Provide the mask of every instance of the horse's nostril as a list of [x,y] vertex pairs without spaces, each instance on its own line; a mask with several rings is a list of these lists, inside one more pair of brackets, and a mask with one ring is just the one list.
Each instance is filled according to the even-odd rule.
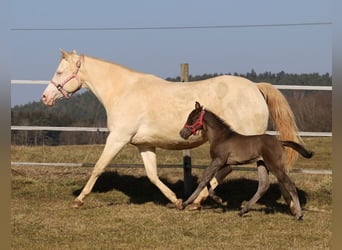
[[43,94],[41,98],[42,101],[46,101],[47,98],[45,94]]

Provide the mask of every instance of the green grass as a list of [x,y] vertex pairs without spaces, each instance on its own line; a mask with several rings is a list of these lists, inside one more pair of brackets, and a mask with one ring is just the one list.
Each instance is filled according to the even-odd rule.
[[[211,201],[206,201],[201,211],[177,211],[153,184],[148,181],[142,168],[109,168],[99,179],[84,206],[78,209],[70,209],[69,205],[87,181],[91,168],[43,167],[12,167],[12,177],[11,221],[12,227],[12,249],[198,249],[331,249],[332,199],[332,176],[326,175],[289,174],[297,185],[303,206],[304,220],[298,222],[289,214],[289,210],[280,196],[280,192],[273,176],[271,175],[272,184],[270,189],[245,217],[241,218],[237,214],[240,205],[250,198],[257,188],[256,172],[234,171],[216,191],[229,204],[225,207],[220,207]],[[12,147],[12,161],[55,162],[95,162],[104,146],[84,146],[30,147]],[[331,138],[305,138],[306,146],[316,152],[313,160],[299,159],[295,167],[313,169],[331,169]],[[158,169],[159,176],[179,197],[183,197],[183,171],[177,167],[169,169]],[[141,162],[136,149],[128,145],[113,162],[129,164]],[[158,163],[163,164],[181,164],[182,152],[158,150]],[[205,164],[209,162],[207,144],[192,151],[193,164]],[[200,177],[202,170],[193,168],[194,182]]]

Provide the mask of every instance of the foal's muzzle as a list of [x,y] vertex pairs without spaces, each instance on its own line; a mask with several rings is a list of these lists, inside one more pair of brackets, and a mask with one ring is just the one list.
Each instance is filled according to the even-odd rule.
[[189,128],[185,128],[185,127],[179,132],[180,136],[184,139],[188,139],[192,134],[192,132]]

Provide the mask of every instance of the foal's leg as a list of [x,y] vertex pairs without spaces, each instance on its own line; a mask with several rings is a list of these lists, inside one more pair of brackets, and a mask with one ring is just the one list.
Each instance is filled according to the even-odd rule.
[[223,164],[220,162],[222,162],[219,158],[215,158],[217,159],[212,160],[211,164],[205,169],[203,173],[201,182],[199,184],[196,189],[188,199],[183,203],[183,207],[185,207],[194,201],[202,190],[207,186],[210,180],[214,177],[218,170]]
[[269,180],[269,173],[265,166],[265,163],[262,161],[258,161],[257,164],[258,176],[258,180],[259,182],[257,191],[254,195],[242,209],[240,210],[239,215],[241,216],[249,211],[251,207],[252,206],[263,196],[268,189],[270,185]]
[[294,215],[296,215],[296,208],[293,201],[292,200],[290,193],[289,193],[282,183],[278,182],[279,186],[281,192],[284,199],[287,204],[288,205],[289,205],[291,212]]
[[[122,148],[122,147],[128,143],[129,139],[122,139],[118,136],[112,132],[108,135],[104,149],[93,170],[89,179],[81,192],[77,198],[72,202],[71,206],[72,208],[76,208],[81,206],[84,204],[84,200],[86,196],[90,193],[96,181],[100,175],[104,172],[105,168],[108,164],[114,157]],[[122,135],[121,138],[123,138]]]
[[188,210],[199,210],[201,207],[201,202],[203,202],[208,196],[208,195],[215,201],[221,205],[223,205],[223,203],[222,199],[215,194],[214,190],[218,185],[222,183],[223,179],[230,173],[232,172],[232,167],[229,165],[227,165],[222,168],[219,169],[216,174],[215,177],[210,180],[210,189],[208,190],[207,186],[203,188],[203,189],[198,196],[194,201],[194,202],[187,207]]
[[[232,167],[231,165],[227,165],[218,170],[215,176],[210,182],[209,196],[216,202],[221,205],[224,205],[222,199],[218,196],[215,193],[215,188],[222,183],[225,177],[232,172]],[[214,180],[216,181],[213,181]]]
[[280,190],[283,197],[286,203],[289,205],[291,204],[292,200],[290,193],[289,193],[282,183],[278,183],[279,185]]
[[291,197],[292,201],[290,203],[290,207],[291,211],[296,217],[299,221],[303,217],[299,200],[296,187],[295,185],[282,168],[272,172],[276,177],[280,185],[283,185],[284,191],[283,195],[288,192]]
[[143,146],[139,147],[139,151],[143,160],[147,176],[152,183],[156,185],[159,189],[178,209],[182,209],[182,200],[177,198],[174,192],[171,191],[159,178],[157,174],[157,163],[156,158],[155,147],[141,147]]

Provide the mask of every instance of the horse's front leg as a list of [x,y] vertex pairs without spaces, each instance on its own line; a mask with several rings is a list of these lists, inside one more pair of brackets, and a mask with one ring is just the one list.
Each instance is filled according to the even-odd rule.
[[118,134],[110,133],[107,138],[105,147],[93,170],[89,179],[79,195],[72,203],[70,207],[75,208],[82,206],[84,204],[84,200],[86,196],[90,193],[95,183],[98,178],[104,171],[109,162],[111,161],[122,148],[122,147],[128,143],[129,139],[130,138],[123,139],[123,136],[118,136]]
[[215,175],[219,169],[223,166],[222,162],[219,158],[215,158],[217,159],[212,160],[211,164],[205,169],[203,173],[201,182],[199,184],[196,189],[188,199],[183,203],[183,207],[186,207],[196,199],[201,191],[207,186],[209,182]]
[[201,202],[202,202],[209,196],[216,202],[221,205],[224,205],[222,199],[216,195],[214,191],[217,186],[222,183],[225,177],[232,172],[232,168],[230,165],[226,165],[218,170],[215,176],[210,181],[210,189],[208,190],[207,186],[200,192],[198,196],[194,201],[194,202],[187,207],[188,210],[199,210],[201,207]]
[[182,200],[177,198],[174,192],[171,191],[159,178],[157,172],[157,162],[156,158],[155,147],[146,147],[140,146],[139,149],[140,154],[143,160],[146,172],[146,174],[150,181],[157,186],[162,193],[174,204],[176,208],[181,209],[182,209]]

